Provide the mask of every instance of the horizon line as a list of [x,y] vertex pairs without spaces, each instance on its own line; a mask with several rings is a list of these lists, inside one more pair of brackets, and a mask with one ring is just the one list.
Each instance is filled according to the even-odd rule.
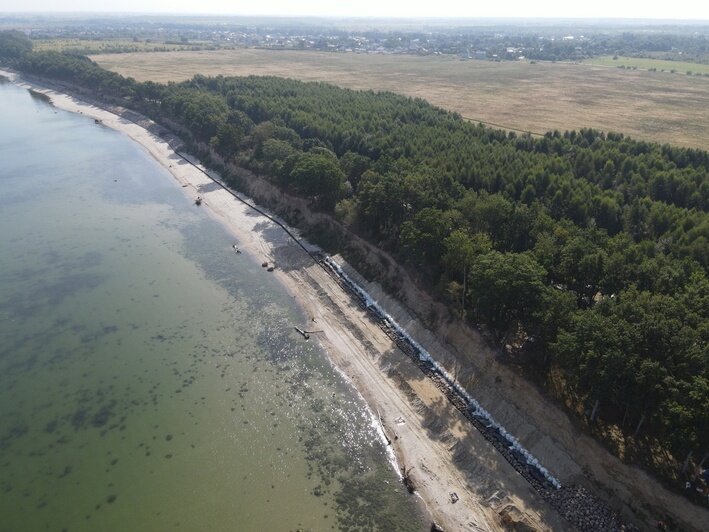
[[709,18],[688,19],[684,18],[646,17],[580,16],[474,16],[439,15],[406,16],[390,15],[349,15],[283,14],[253,14],[214,12],[195,12],[107,11],[50,11],[38,10],[36,11],[0,11],[0,17],[13,16],[118,16],[141,17],[153,16],[176,17],[220,17],[243,18],[298,19],[333,20],[369,20],[392,21],[497,21],[540,22],[544,21],[553,22],[629,22],[640,23],[644,22],[695,23],[709,24]]

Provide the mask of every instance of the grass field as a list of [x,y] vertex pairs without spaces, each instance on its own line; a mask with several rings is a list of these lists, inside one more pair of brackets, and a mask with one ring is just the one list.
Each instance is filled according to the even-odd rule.
[[187,79],[198,73],[206,75],[277,75],[309,81],[326,81],[347,88],[385,90],[425,99],[436,105],[459,112],[464,117],[525,131],[540,132],[594,127],[602,130],[623,132],[635,138],[709,149],[709,78],[565,63],[549,63],[461,61],[456,58],[435,56],[369,55],[238,49],[232,50],[101,55],[92,58],[103,66],[139,80],[167,81]]
[[602,56],[586,60],[584,63],[589,65],[608,66],[618,67],[622,66],[646,70],[654,69],[659,72],[674,72],[685,76],[687,72],[692,72],[693,75],[709,75],[709,65],[697,63],[668,60],[645,58],[639,58],[619,56],[616,60],[611,56]]

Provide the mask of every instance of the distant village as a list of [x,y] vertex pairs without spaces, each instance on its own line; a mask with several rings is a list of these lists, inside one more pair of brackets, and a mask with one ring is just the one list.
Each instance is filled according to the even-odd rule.
[[[133,51],[150,49],[153,45],[156,51],[163,51],[169,47],[194,50],[245,47],[287,50],[308,50],[345,53],[375,54],[452,55],[464,60],[582,60],[593,56],[613,54],[644,56],[650,54],[657,58],[708,61],[709,37],[706,29],[694,31],[690,28],[661,29],[584,27],[564,26],[548,27],[496,26],[476,26],[455,28],[429,27],[388,27],[384,24],[378,29],[348,28],[345,22],[262,20],[248,24],[239,24],[232,20],[221,21],[217,19],[171,22],[136,19],[104,19],[68,21],[63,25],[47,24],[40,20],[26,20],[23,30],[31,39],[74,39],[80,41],[121,41],[119,46],[106,51]],[[4,21],[0,17],[0,30]]]

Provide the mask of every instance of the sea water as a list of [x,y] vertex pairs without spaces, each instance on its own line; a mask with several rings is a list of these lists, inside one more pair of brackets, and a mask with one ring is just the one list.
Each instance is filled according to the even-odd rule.
[[233,253],[234,238],[187,198],[168,173],[137,144],[83,116],[64,112],[12,84],[0,84],[0,531],[74,530],[420,530],[424,526],[413,499],[405,493],[375,432],[367,408],[312,341],[307,342],[292,328],[305,318],[276,280],[246,256]]

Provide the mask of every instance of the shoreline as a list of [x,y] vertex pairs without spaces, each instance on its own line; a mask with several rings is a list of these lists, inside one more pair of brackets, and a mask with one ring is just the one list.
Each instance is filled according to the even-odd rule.
[[[180,139],[139,114],[119,106],[102,107],[93,97],[70,85],[21,76],[0,70],[12,82],[50,100],[57,108],[87,116],[131,138],[168,171],[190,199],[201,196],[210,216],[222,225],[237,239],[239,248],[260,264],[263,260],[278,266],[274,274],[302,311],[306,330],[328,327],[323,335],[315,335],[333,367],[347,379],[366,402],[373,425],[392,437],[401,429],[401,435],[389,449],[405,467],[415,466],[413,474],[421,499],[427,503],[429,515],[446,530],[488,530],[509,529],[510,521],[542,530],[568,529],[571,525],[556,514],[499,460],[494,449],[486,447],[479,435],[460,426],[463,417],[454,409],[445,409],[445,396],[430,388],[409,360],[402,361],[395,344],[369,323],[367,313],[331,278],[300,256],[289,236],[281,235],[277,226],[215,190],[214,173],[200,166],[190,169],[198,161],[180,153]],[[356,280],[390,311],[396,309],[397,320],[443,362],[456,378],[524,442],[563,482],[595,487],[602,499],[612,502],[618,497],[623,503],[612,508],[635,511],[648,524],[648,507],[679,517],[691,530],[701,519],[701,510],[654,484],[641,470],[621,463],[586,435],[575,430],[562,411],[557,412],[527,384],[498,363],[476,336],[444,325],[436,338],[377,286],[354,275]],[[451,492],[460,495],[463,489],[466,496],[453,506]],[[402,301],[418,301],[413,288]],[[472,364],[471,368],[458,365],[455,355]],[[349,274],[355,273],[336,256]],[[397,419],[406,419],[405,427],[398,426]],[[317,327],[311,325],[310,318],[317,318]]]
[[[274,222],[234,199],[230,193],[221,189],[214,190],[213,181],[206,175],[207,169],[192,161],[187,162],[166,141],[139,125],[116,114],[54,89],[29,81],[13,73],[0,70],[0,74],[18,86],[47,96],[56,108],[83,115],[130,138],[144,149],[169,172],[188,197],[203,197],[202,206],[238,240],[239,247],[255,261],[266,261],[277,266],[273,273],[303,312],[325,332],[316,338],[333,366],[365,401],[373,424],[387,450],[397,475],[401,477],[400,467],[412,467],[419,501],[425,516],[446,530],[503,530],[497,514],[492,508],[485,508],[471,494],[464,494],[466,481],[450,462],[450,452],[441,453],[440,445],[427,436],[428,429],[422,422],[416,423],[416,410],[394,380],[386,376],[373,358],[371,346],[366,344],[373,341],[380,356],[397,348],[378,328],[367,332],[377,332],[384,338],[363,338],[353,330],[366,319],[364,313],[352,303],[348,294],[315,262],[304,267],[301,257],[294,257],[294,264],[281,269],[284,254],[291,255],[297,245],[284,231],[268,231],[278,226]],[[455,504],[450,502],[451,493],[456,493],[459,499]],[[396,434],[393,442],[387,445],[388,433]],[[323,289],[329,302],[320,301]],[[401,426],[394,420],[404,420]]]

